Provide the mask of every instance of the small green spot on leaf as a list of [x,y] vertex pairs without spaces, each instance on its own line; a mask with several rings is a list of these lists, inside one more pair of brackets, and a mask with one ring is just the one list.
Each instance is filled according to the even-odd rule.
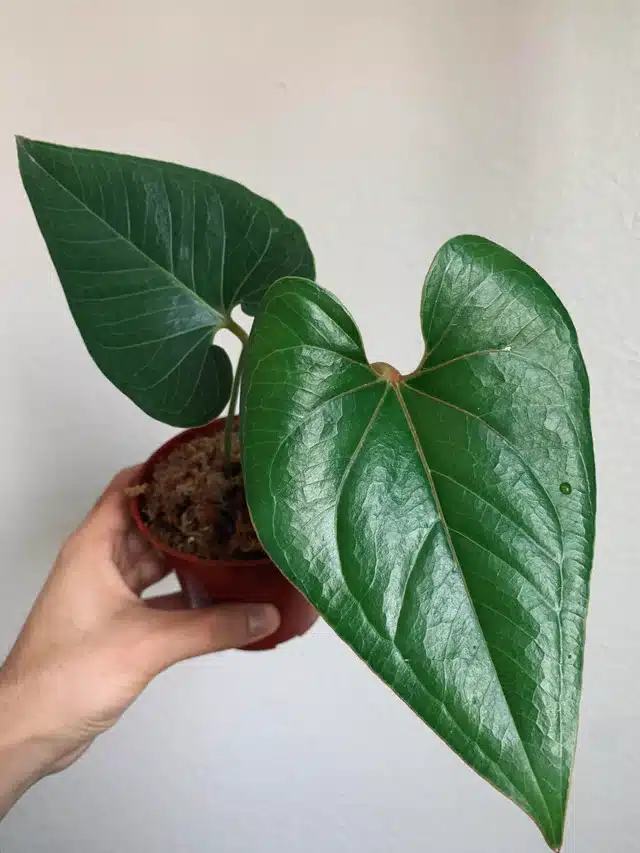
[[572,489],[571,485],[567,482],[563,482],[560,486],[560,492],[564,495],[569,495],[572,493]]

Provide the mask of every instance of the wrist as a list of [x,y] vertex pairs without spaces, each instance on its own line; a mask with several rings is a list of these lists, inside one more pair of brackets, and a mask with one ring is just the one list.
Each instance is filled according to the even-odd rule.
[[34,784],[47,773],[48,738],[36,726],[32,707],[20,685],[4,677],[0,670],[0,820],[19,798]]

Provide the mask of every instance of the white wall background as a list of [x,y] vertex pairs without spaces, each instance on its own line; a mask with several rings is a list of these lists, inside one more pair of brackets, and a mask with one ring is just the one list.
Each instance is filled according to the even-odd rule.
[[[565,850],[575,853],[626,853],[638,847],[640,774],[637,676],[640,646],[637,483],[640,470],[640,350],[638,298],[640,273],[640,6],[636,0],[329,0],[314,4],[291,0],[115,0],[96,4],[85,0],[0,0],[0,446],[3,451],[0,503],[0,658],[8,649],[62,540],[115,469],[145,457],[169,432],[144,416],[102,378],[82,347],[18,179],[12,133],[175,160],[240,179],[278,202],[305,226],[317,256],[320,281],[340,295],[359,321],[371,356],[410,371],[421,354],[417,309],[422,278],[439,243],[458,232],[479,232],[509,246],[533,264],[554,285],[575,319],[591,376],[599,487],[599,521],[579,748]],[[427,853],[533,853],[545,848],[531,821],[471,772],[323,626],[311,636],[265,657],[234,653],[184,665],[162,677],[74,769],[33,789],[0,828],[2,853],[273,853]]]

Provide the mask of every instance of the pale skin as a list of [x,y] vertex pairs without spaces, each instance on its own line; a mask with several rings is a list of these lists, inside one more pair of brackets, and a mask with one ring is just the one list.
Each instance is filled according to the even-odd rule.
[[155,676],[172,665],[191,657],[245,646],[276,631],[281,617],[272,605],[232,604],[199,610],[189,610],[181,594],[142,599],[142,593],[170,571],[135,530],[129,516],[124,490],[134,477],[137,469],[128,469],[117,475],[77,531],[67,539],[16,643],[0,671],[0,820],[25,791],[43,777],[66,769],[84,753],[98,735],[114,725],[126,709]]

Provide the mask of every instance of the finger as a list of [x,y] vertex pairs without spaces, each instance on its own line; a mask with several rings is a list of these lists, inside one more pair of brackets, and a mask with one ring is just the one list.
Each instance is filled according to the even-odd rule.
[[164,559],[139,532],[130,520],[129,526],[125,533],[117,539],[113,547],[113,559],[123,578],[131,590],[137,595],[161,580],[172,571]]
[[153,675],[180,661],[213,652],[246,646],[275,632],[280,625],[280,614],[272,604],[224,604],[209,609],[169,612],[157,611],[153,613],[157,630],[156,639],[152,646],[152,658],[149,662]]
[[139,474],[141,466],[133,466],[122,470],[115,475],[90,512],[81,526],[80,531],[99,537],[105,534],[116,536],[124,533],[130,522],[129,499],[126,494],[126,488],[134,484]]
[[187,597],[184,592],[177,592],[169,594],[151,597],[144,599],[144,603],[149,607],[156,610],[172,611],[177,610],[188,610],[190,605]]

